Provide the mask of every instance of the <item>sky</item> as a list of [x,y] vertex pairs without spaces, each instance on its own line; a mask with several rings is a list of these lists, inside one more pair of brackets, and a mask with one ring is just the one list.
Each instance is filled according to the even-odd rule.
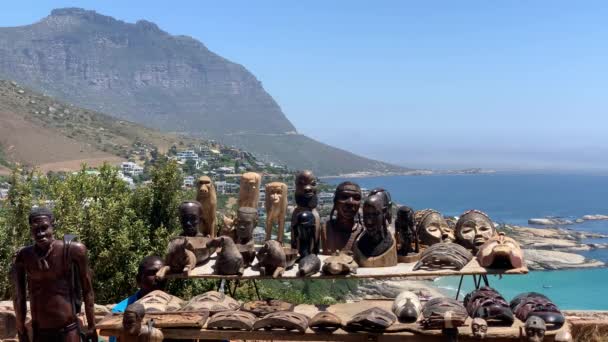
[[211,50],[246,67],[259,79],[300,132],[326,143],[366,156],[407,166],[435,168],[557,169],[608,170],[608,24],[608,1],[391,1],[387,0],[371,1],[150,1],[134,0],[74,1],[20,0],[3,3],[0,19],[0,26],[17,26],[34,22],[49,14],[54,7],[82,7],[129,22],[145,18],[171,34],[188,35],[200,40]]

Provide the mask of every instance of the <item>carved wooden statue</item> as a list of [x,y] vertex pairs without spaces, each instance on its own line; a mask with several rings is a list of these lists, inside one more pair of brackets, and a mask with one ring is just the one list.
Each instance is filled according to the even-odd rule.
[[211,179],[207,176],[202,176],[198,179],[197,186],[197,200],[201,206],[201,216],[200,231],[204,236],[208,236],[212,238],[216,238],[216,220],[217,198],[216,191]]
[[261,181],[261,177],[258,173],[252,172],[247,172],[242,175],[240,181],[240,186],[238,206],[241,207],[247,207],[258,208],[259,196]]
[[397,264],[396,241],[388,229],[388,219],[386,210],[389,206],[386,202],[386,197],[380,193],[366,197],[363,206],[363,220],[365,229],[357,241],[353,249],[355,260],[360,267],[382,267],[393,266]]
[[[317,190],[317,180],[312,171],[308,170],[297,172],[295,179],[295,193],[294,195],[296,203],[296,207],[293,212],[291,218],[291,223],[295,222],[298,214],[303,211],[311,211],[315,217],[316,233],[315,232],[318,241],[320,240],[321,232],[321,222],[319,214],[316,208],[318,203]],[[294,230],[291,228],[291,242],[292,248],[296,248],[296,244],[294,236]]]
[[214,268],[216,274],[225,275],[243,275],[244,267],[245,266],[243,257],[235,243],[230,237],[225,236],[221,236],[207,243],[209,247],[221,248],[221,250],[218,254]]
[[267,184],[266,185],[265,189],[266,195],[265,199],[266,215],[266,235],[265,240],[270,240],[271,238],[272,228],[275,222],[278,224],[278,228],[277,241],[283,242],[284,231],[288,200],[287,196],[288,194],[287,186],[285,183],[277,182],[272,182]]
[[122,326],[122,332],[119,338],[119,342],[137,342],[139,336],[142,332],[146,333],[147,327],[143,325],[143,321],[145,314],[145,309],[144,305],[136,302],[128,306],[125,310],[123,315]]
[[157,276],[160,279],[164,279],[167,274],[172,273],[182,273],[186,274],[196,266],[197,262],[196,256],[195,254],[188,245],[188,237],[176,237],[169,242],[165,259],[165,265],[158,271]]
[[123,331],[119,338],[119,342],[161,342],[164,336],[161,330],[154,327],[154,319],[149,320],[147,324],[143,325],[143,319],[145,315],[145,306],[137,302],[127,307],[123,315]]
[[[48,208],[34,208],[29,214],[30,233],[35,244],[21,248],[16,254],[10,272],[13,289],[13,306],[15,311],[18,336],[21,342],[30,341],[26,329],[26,299],[29,299],[34,341],[80,341],[81,333],[77,322],[82,300],[84,305],[88,327],[81,327],[87,339],[97,340],[97,333],[95,328],[94,299],[92,283],[92,275],[88,265],[87,250],[83,244],[74,241],[68,236],[64,237],[63,241],[54,239],[54,216]],[[78,285],[81,290],[81,298],[77,290]]]
[[194,237],[198,236],[202,237],[203,235],[199,230],[201,222],[202,208],[199,202],[195,201],[184,201],[179,205],[178,211],[180,222],[182,229],[180,236]]
[[316,238],[315,231],[316,228],[314,215],[309,211],[304,211],[299,213],[294,222],[292,222],[292,228],[294,231],[294,235],[296,242],[296,246],[301,258],[310,254],[318,254],[319,250],[319,242]]
[[352,246],[362,231],[363,227],[359,213],[359,210],[362,198],[362,193],[359,185],[346,181],[338,185],[334,194],[333,207],[330,213],[330,217],[323,227],[321,236],[322,254],[331,255],[336,251],[349,252],[352,250]]
[[395,230],[398,247],[398,255],[400,258],[410,256],[419,252],[419,245],[418,236],[415,225],[414,212],[410,207],[402,206],[398,210],[395,225]]
[[253,241],[253,231],[256,227],[258,222],[258,214],[257,209],[249,207],[242,207],[238,209],[237,216],[236,220],[234,222],[236,239],[234,241],[235,243],[244,245],[249,243]]
[[287,266],[287,258],[282,244],[275,240],[268,240],[258,252],[257,257],[259,261],[258,267],[261,275],[270,275],[274,278],[281,277]]
[[317,255],[319,251],[319,242],[316,238],[315,233],[316,228],[314,215],[309,211],[303,211],[296,217],[296,221],[292,223],[293,227],[292,228],[295,232],[296,243],[300,258],[298,262],[299,267],[298,272],[298,276],[308,276],[317,273],[321,268],[321,262]]
[[253,238],[253,230],[256,228],[258,220],[258,214],[257,209],[248,207],[241,207],[238,211],[236,220],[234,222],[235,240],[237,248],[241,253],[245,262],[245,266],[249,266],[255,257],[255,248]]

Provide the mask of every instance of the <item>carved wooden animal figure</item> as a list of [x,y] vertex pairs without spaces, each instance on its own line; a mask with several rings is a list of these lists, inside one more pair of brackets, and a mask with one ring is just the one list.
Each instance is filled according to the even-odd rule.
[[324,273],[333,275],[348,274],[356,274],[358,266],[354,259],[351,255],[344,253],[336,252],[336,254],[329,257],[325,259],[323,264],[322,269]]
[[282,275],[287,266],[286,255],[281,243],[275,240],[268,240],[258,252],[257,257],[259,261],[260,275],[270,275],[274,278],[278,277]]
[[207,261],[210,257],[216,250],[208,247],[208,242],[212,239],[207,237],[187,237],[187,243],[186,248],[191,251],[195,254],[196,258],[197,266]]
[[238,207],[247,207],[258,208],[259,194],[261,182],[261,177],[258,173],[252,172],[248,172],[241,175]]
[[207,176],[202,176],[198,179],[197,186],[197,200],[201,205],[202,209],[201,216],[200,232],[205,236],[216,237],[216,218],[217,200],[216,191],[211,179]]
[[244,270],[244,259],[233,240],[229,237],[225,236],[221,236],[207,243],[209,247],[221,247],[221,251],[218,253],[215,265],[214,266],[216,274],[227,275],[242,275]]
[[288,188],[285,183],[277,182],[273,182],[266,184],[265,191],[266,195],[265,199],[266,215],[266,235],[265,240],[270,240],[271,238],[272,228],[275,222],[278,224],[278,229],[277,240],[282,243],[283,242],[284,230],[288,201]]
[[298,270],[297,275],[301,277],[306,277],[315,274],[320,271],[321,267],[321,262],[319,258],[316,254],[309,254],[299,260],[298,265]]
[[157,274],[157,278],[164,278],[167,273],[184,273],[186,274],[196,266],[197,261],[194,252],[188,249],[188,241],[186,237],[178,237],[173,239],[169,243],[165,260],[165,266],[160,269]]

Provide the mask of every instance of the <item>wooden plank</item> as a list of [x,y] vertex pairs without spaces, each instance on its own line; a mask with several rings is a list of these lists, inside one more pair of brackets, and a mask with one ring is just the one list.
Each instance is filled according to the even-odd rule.
[[[175,329],[162,329],[164,338],[169,339],[233,340],[282,341],[332,341],[363,342],[376,341],[380,342],[421,341],[445,341],[445,337],[437,330],[422,333],[404,332],[378,334],[370,333],[347,333],[341,330],[336,331],[332,334],[325,334],[315,333],[310,330],[304,333],[279,331],[222,331],[173,328]],[[496,342],[509,341],[509,342],[520,341],[519,331],[506,334],[494,333],[490,327],[490,331],[485,340]],[[480,341],[468,333],[469,327],[462,327],[459,331],[459,341]],[[118,336],[121,330],[101,330],[99,335],[106,336]],[[551,340],[556,332],[547,332],[546,339]]]
[[[323,279],[343,279],[348,278],[352,279],[381,278],[410,277],[429,277],[446,276],[500,274],[528,274],[528,267],[508,270],[502,270],[488,269],[481,267],[475,257],[466,265],[460,270],[423,270],[413,271],[414,263],[400,263],[395,266],[387,267],[362,267],[358,268],[357,273],[349,275],[327,275],[319,273],[306,278]],[[234,275],[218,275],[213,273],[213,266],[215,263],[215,254],[208,263],[197,267],[190,271],[188,275],[179,274],[169,275],[168,278],[197,278],[220,279],[272,279],[272,276],[262,276],[258,271],[251,267],[246,268],[242,276]],[[301,279],[301,277],[297,276],[298,264],[285,272],[282,279]],[[329,256],[318,255],[322,262]],[[257,263],[257,259],[253,263]]]
[[[151,319],[154,319],[155,327],[162,328],[194,328],[199,329],[204,326],[208,317],[208,311],[200,311],[198,312],[163,312],[145,313],[144,322],[146,322]],[[96,324],[97,329],[120,330],[122,327],[122,313],[113,313],[103,318],[100,322]]]

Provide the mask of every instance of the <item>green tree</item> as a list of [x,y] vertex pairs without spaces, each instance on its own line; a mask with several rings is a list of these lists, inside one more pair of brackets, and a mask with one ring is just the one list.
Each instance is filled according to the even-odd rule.
[[[135,286],[134,276],[139,262],[145,255],[158,254],[162,255],[173,232],[178,228],[176,211],[177,205],[182,198],[180,171],[174,163],[168,163],[153,169],[154,178],[150,187],[141,187],[134,191],[118,176],[118,170],[108,165],[101,166],[98,174],[88,172],[84,166],[80,172],[68,175],[63,179],[59,177],[39,177],[33,173],[14,172],[10,179],[11,187],[8,200],[0,209],[0,241],[9,241],[0,245],[0,296],[7,298],[9,285],[8,272],[12,256],[19,247],[30,244],[28,217],[31,207],[36,204],[54,205],[53,209],[56,219],[56,238],[68,233],[76,234],[88,248],[89,260],[94,276],[94,287],[97,303],[115,302],[132,293]],[[194,285],[179,285],[176,294],[191,293]]]
[[4,241],[0,245],[0,295],[4,298],[8,298],[10,289],[9,276],[10,265],[13,256],[20,246],[27,244],[30,240],[29,226],[28,219],[30,209],[34,203],[35,191],[34,183],[36,179],[33,172],[24,172],[18,168],[13,170],[8,180],[11,186],[9,191],[7,200],[4,205],[0,209],[0,241]]
[[197,172],[196,165],[196,161],[192,160],[193,159],[188,159],[185,164],[184,166],[184,170],[187,175],[193,175]]
[[105,164],[99,170],[99,175],[87,173],[84,166],[77,174],[68,176],[64,181],[50,179],[46,193],[51,197],[55,204],[53,211],[56,217],[56,226],[57,238],[67,233],[76,234],[87,247],[89,254],[89,260],[94,276],[94,287],[97,303],[116,302],[134,289],[134,277],[139,261],[150,252],[150,241],[147,227],[131,206],[133,193],[125,182],[120,179],[117,169]]

